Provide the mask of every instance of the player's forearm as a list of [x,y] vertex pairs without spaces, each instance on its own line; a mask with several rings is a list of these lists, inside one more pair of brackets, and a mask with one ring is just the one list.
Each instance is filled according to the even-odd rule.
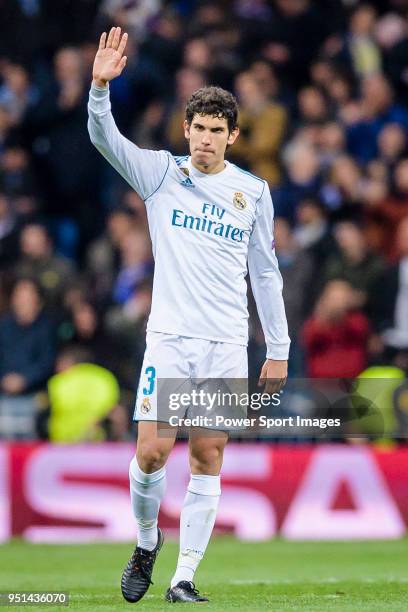
[[268,187],[265,182],[264,190],[261,195],[257,210],[255,225],[250,240],[248,250],[248,264],[251,284],[264,334],[267,347],[267,359],[287,360],[289,353],[290,341],[282,293],[283,283],[274,249],[273,230],[273,206]]
[[97,87],[93,82],[89,93],[88,110],[89,121],[88,122],[88,129],[92,143],[96,145],[99,143],[104,143],[111,135],[112,127],[109,115],[111,115],[111,108],[109,92],[109,87]]
[[268,359],[287,360],[289,355],[290,341],[282,292],[283,284],[276,257],[272,251],[266,252],[257,248],[249,256],[249,269],[251,285],[262,327],[264,333]]
[[251,274],[251,284],[259,316],[264,334],[267,351],[266,357],[269,359],[282,360],[287,360],[289,355],[290,342],[284,305],[282,294],[282,287],[280,279],[276,277],[276,271],[270,271],[260,275]]
[[108,86],[100,88],[93,84],[89,93],[88,112],[89,116],[88,125],[88,129],[91,141],[98,150],[117,171],[134,187],[134,182],[132,174],[130,171],[129,154],[126,144],[125,139],[118,129],[111,112],[111,106]]
[[109,95],[109,87],[101,88],[92,85],[89,97],[88,110],[89,114],[88,129],[92,143],[105,158],[143,199],[148,198],[161,184],[167,172],[170,161],[169,155],[165,152],[152,151],[140,148],[121,134],[117,127],[111,112],[111,107]]

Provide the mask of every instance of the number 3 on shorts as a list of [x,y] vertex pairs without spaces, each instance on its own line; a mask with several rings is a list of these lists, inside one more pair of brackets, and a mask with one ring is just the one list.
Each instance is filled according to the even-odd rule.
[[143,390],[143,394],[145,395],[149,395],[153,393],[155,383],[156,371],[154,367],[150,366],[145,369],[145,374],[148,378],[147,379],[148,386],[144,387]]

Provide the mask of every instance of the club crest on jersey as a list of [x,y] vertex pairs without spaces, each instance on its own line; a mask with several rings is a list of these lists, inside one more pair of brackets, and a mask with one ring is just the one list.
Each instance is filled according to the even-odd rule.
[[189,169],[186,167],[181,167],[180,169],[183,173],[184,174],[188,177],[189,175]]
[[247,203],[243,196],[243,193],[239,192],[235,192],[234,194],[233,203],[234,207],[238,209],[239,210],[243,210],[247,207]]
[[142,414],[147,414],[151,409],[151,405],[150,401],[148,397],[147,397],[143,399],[140,410],[141,410]]

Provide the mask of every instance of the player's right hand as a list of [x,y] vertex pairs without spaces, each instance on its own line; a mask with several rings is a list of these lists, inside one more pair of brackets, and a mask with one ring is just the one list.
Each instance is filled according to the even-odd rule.
[[126,32],[121,36],[121,27],[113,27],[110,31],[108,37],[105,31],[101,36],[99,46],[94,62],[93,69],[93,84],[100,87],[105,87],[109,81],[115,78],[121,74],[126,64],[127,57],[123,55],[128,36]]

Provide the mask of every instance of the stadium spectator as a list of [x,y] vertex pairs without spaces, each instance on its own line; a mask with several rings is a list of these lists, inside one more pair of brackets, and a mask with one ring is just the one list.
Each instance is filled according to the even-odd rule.
[[381,252],[390,262],[394,262],[398,256],[397,249],[396,233],[399,225],[408,215],[408,159],[404,158],[395,165],[391,177],[391,186],[390,193],[385,189],[383,194],[376,202],[372,204],[367,212],[367,219],[369,223],[370,235],[371,242],[378,252]]
[[334,236],[338,246],[338,252],[329,257],[323,271],[323,282],[337,279],[341,279],[349,283],[359,297],[359,306],[369,312],[373,302],[379,281],[385,269],[385,263],[379,256],[369,251],[366,239],[362,229],[357,224],[350,221],[344,221],[337,224],[334,230]]
[[[395,39],[385,54],[385,64],[387,73],[401,101],[407,104],[408,100],[407,85],[408,49],[408,23],[406,15],[399,24]],[[398,17],[395,13],[392,13],[393,18]]]
[[387,52],[398,43],[403,40],[406,33],[406,22],[403,17],[393,12],[389,12],[377,19],[375,26],[375,36],[376,40],[384,54],[387,60]]
[[210,69],[213,61],[211,50],[208,43],[204,37],[196,37],[187,40],[184,47],[183,60],[183,65],[192,70],[200,73],[204,73]]
[[236,79],[235,87],[240,105],[240,136],[230,153],[230,157],[239,162],[255,174],[264,177],[271,186],[279,182],[280,170],[277,156],[285,133],[287,118],[286,112],[283,106],[270,100],[252,73],[248,71],[239,74]]
[[131,209],[125,207],[114,209],[107,217],[105,232],[97,239],[91,243],[88,249],[86,260],[86,273],[90,289],[94,298],[102,305],[107,305],[110,301],[112,286],[119,269],[120,253],[120,245],[125,235],[135,227],[135,216]]
[[333,74],[333,78],[325,85],[325,89],[329,97],[330,103],[335,113],[337,121],[344,125],[351,121],[354,121],[357,114],[357,104],[355,100],[357,85],[353,75],[342,70],[336,69]]
[[283,292],[288,325],[290,331],[292,344],[297,337],[304,318],[307,293],[311,283],[314,270],[313,261],[309,253],[301,248],[297,242],[288,222],[282,218],[278,218],[275,223],[275,243],[276,251],[281,272],[284,282],[284,288]]
[[344,41],[344,45],[340,53],[340,58],[351,65],[353,72],[359,77],[363,77],[378,73],[381,69],[381,54],[376,42],[374,34],[376,19],[376,12],[373,6],[369,4],[363,3],[361,5],[357,5],[351,15],[347,34]]
[[147,218],[146,208],[144,202],[136,192],[130,189],[128,189],[123,195],[121,203],[122,208],[127,211],[131,212],[133,216],[138,227],[146,230],[146,232],[148,231]]
[[291,342],[291,376],[301,376],[303,371],[302,354],[299,335],[305,316],[308,303],[308,296],[313,279],[314,268],[312,256],[306,251],[301,249],[298,244],[287,220],[279,217],[275,222],[275,244],[278,261],[283,280],[283,294],[288,325]]
[[152,24],[152,30],[144,41],[141,50],[142,54],[153,59],[152,60],[161,68],[161,72],[173,76],[180,65],[182,61],[183,46],[182,37],[182,32],[183,24],[179,14],[175,11],[171,9],[170,10],[161,12]]
[[310,198],[301,201],[297,209],[296,222],[294,230],[294,238],[299,247],[308,251],[313,259],[314,267],[322,266],[330,253],[335,249],[335,244],[330,229],[327,216],[327,212],[322,204],[319,200]]
[[119,246],[120,254],[120,260],[118,273],[114,282],[112,298],[115,303],[123,305],[127,303],[129,299],[134,297],[140,284],[152,275],[153,264],[151,258],[151,252],[147,234],[143,230],[136,229],[126,232],[121,238]]
[[71,348],[60,353],[56,365],[57,372],[48,380],[48,392],[50,405],[49,436],[52,441],[62,443],[77,443],[83,441],[103,441],[107,436],[103,422],[118,405],[119,397],[119,388],[118,383],[112,373],[100,366],[88,362],[86,351],[76,348]]
[[328,179],[322,189],[321,194],[322,199],[328,208],[337,211],[340,216],[343,212],[345,216],[359,216],[361,208],[361,202],[364,186],[363,178],[361,169],[351,156],[342,155],[334,159],[330,167]]
[[256,60],[249,66],[249,71],[253,76],[267,100],[278,102],[287,106],[291,100],[286,95],[279,80],[278,80],[271,64],[264,60]]
[[[300,202],[296,212],[296,221],[293,233],[294,240],[300,250],[302,250],[311,261],[312,270],[315,275],[318,270],[324,270],[328,258],[338,250],[334,239],[331,230],[326,209],[320,201],[316,199],[307,199]],[[304,318],[310,314],[322,288],[321,275],[313,277],[313,281],[309,284],[302,299],[304,304],[303,311]]]
[[146,148],[156,150],[160,147],[160,143],[163,141],[164,123],[165,107],[163,103],[158,101],[154,101],[149,104],[136,124],[134,131],[133,131],[135,140],[141,148]]
[[[0,181],[4,190],[9,196],[15,197],[23,196],[27,194],[34,194],[36,191],[36,182],[27,152],[21,147],[15,145],[5,148],[1,157],[0,166]],[[16,213],[20,212],[24,217],[24,211],[19,211],[16,205]]]
[[400,124],[406,131],[408,127],[408,114],[404,107],[395,103],[394,94],[389,82],[383,74],[375,74],[364,78],[362,82],[362,96],[355,110],[355,116],[348,119],[347,137],[349,153],[360,162],[365,163],[375,158],[377,154],[377,141],[378,135],[384,126],[390,123]]
[[326,101],[321,91],[316,87],[308,85],[299,90],[298,101],[299,121],[301,125],[318,125],[324,123],[328,118],[328,109]]
[[46,19],[39,2],[26,3],[22,2],[15,2],[12,0],[6,0],[2,4],[2,18],[0,24],[0,56],[9,58],[13,61],[21,62],[24,65],[31,66],[39,56],[44,47],[47,36],[48,30],[46,26]]
[[51,308],[56,308],[61,302],[63,293],[75,279],[75,273],[69,261],[54,254],[52,242],[45,226],[38,224],[29,224],[22,229],[20,237],[20,250],[21,254],[14,266],[13,273],[17,278],[28,277],[35,279],[42,289],[44,293],[45,305]]
[[116,372],[119,354],[118,347],[114,346],[112,339],[105,331],[98,312],[93,304],[89,301],[81,301],[73,306],[72,311],[72,332],[68,340],[70,345],[73,345],[88,352],[90,362],[103,366]]
[[344,154],[345,148],[345,134],[342,126],[334,121],[330,121],[323,124],[317,134],[316,144],[320,160],[320,164],[323,171],[328,171],[333,163]]
[[164,137],[167,145],[175,154],[186,154],[187,149],[187,145],[182,128],[184,117],[184,111],[186,103],[193,92],[205,85],[205,79],[203,73],[195,69],[186,66],[180,69],[176,74],[176,95],[174,103],[170,109],[166,125]]
[[378,331],[382,332],[382,339],[386,346],[392,348],[391,353],[408,350],[408,232],[408,215],[401,222],[397,231],[396,241],[398,252],[398,262],[388,270],[382,279],[381,286],[381,291],[378,292],[376,302],[376,309],[374,313],[375,320]]
[[273,62],[278,72],[279,76],[287,81],[293,86],[298,86],[304,83],[306,76],[305,68],[316,56],[322,41],[329,32],[327,25],[328,23],[324,18],[324,11],[320,11],[310,0],[276,0],[273,18],[269,22],[262,51],[265,58]]
[[370,330],[369,321],[362,312],[358,310],[359,299],[350,284],[344,281],[331,281],[325,288],[317,303],[314,314],[305,323],[303,331],[307,375],[313,378],[352,378],[356,376],[366,367],[368,355],[367,348]]
[[56,351],[56,337],[53,323],[44,312],[39,287],[31,280],[19,280],[12,290],[9,309],[0,320],[0,437],[12,439],[31,439],[36,437],[37,405],[35,393],[45,386],[48,377],[52,372]]
[[386,125],[381,131],[378,136],[377,143],[379,153],[378,158],[385,166],[388,171],[392,170],[395,165],[407,150],[407,134],[401,125],[392,123]]
[[119,305],[109,308],[106,314],[105,321],[108,334],[114,337],[118,347],[118,361],[116,370],[125,389],[133,390],[135,386],[135,372],[139,371],[142,365],[147,321],[150,311],[152,296],[151,279],[147,279],[138,286],[138,291],[134,291],[124,305]]
[[281,185],[272,190],[273,201],[275,209],[276,216],[282,216],[293,222],[296,215],[296,210],[299,202],[310,197],[312,198],[319,193],[321,185],[321,178],[317,153],[312,146],[299,140],[289,144],[284,152],[284,158],[287,174]]
[[61,222],[65,218],[72,220],[76,225],[80,235],[81,244],[95,235],[99,228],[98,217],[89,225],[89,218],[95,209],[94,193],[88,177],[98,173],[98,162],[84,128],[86,124],[86,93],[81,52],[77,48],[66,47],[58,50],[53,59],[53,70],[47,79],[47,84],[43,86],[38,100],[27,116],[26,126],[27,136],[31,141],[35,154],[35,162],[41,177],[46,205],[45,210],[48,216]]
[[[41,387],[45,382],[52,369],[55,356],[55,330],[54,325],[43,310],[43,302],[38,285],[32,280],[25,279],[17,281],[11,293],[10,306],[9,312],[2,318],[0,326],[0,372],[2,392],[14,395],[32,391]],[[11,350],[14,346],[18,350]]]
[[111,23],[118,24],[132,34],[132,36],[139,40],[143,40],[147,34],[149,20],[153,18],[159,11],[161,7],[161,0],[142,0],[135,3],[124,0],[103,0],[99,9],[100,18],[105,21],[105,28]]
[[3,82],[0,88],[0,106],[4,107],[10,114],[14,125],[18,124],[23,118],[25,114],[36,101],[38,96],[38,92],[37,88],[31,85],[28,74],[24,67],[18,64],[6,63],[1,70],[1,74]]

